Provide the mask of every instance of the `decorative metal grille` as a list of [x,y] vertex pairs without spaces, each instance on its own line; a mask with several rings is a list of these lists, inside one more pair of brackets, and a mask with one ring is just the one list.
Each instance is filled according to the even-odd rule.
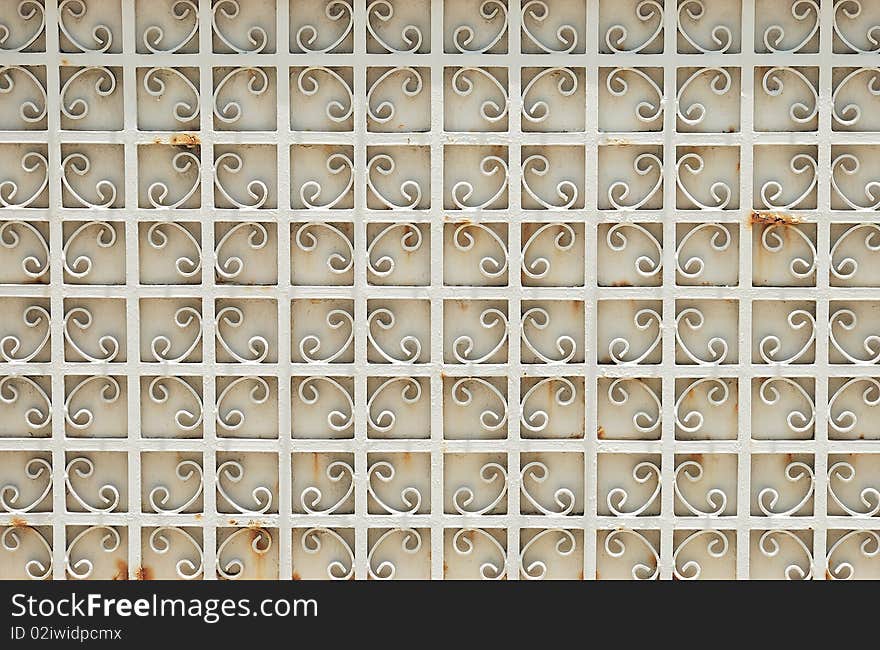
[[860,0],[8,0],[0,9],[0,577],[57,578],[837,578],[880,576],[880,225],[880,1]]

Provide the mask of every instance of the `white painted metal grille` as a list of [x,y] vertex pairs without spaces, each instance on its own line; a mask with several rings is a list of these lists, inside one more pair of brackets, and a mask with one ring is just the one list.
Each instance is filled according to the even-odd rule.
[[6,0],[0,14],[0,577],[67,578],[840,578],[880,576],[880,417],[880,227],[880,3],[875,0],[290,0]]

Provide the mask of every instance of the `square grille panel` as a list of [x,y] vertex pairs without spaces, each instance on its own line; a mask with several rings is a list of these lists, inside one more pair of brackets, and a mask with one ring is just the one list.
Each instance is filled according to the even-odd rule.
[[361,579],[416,578],[880,578],[880,138],[880,2],[867,0],[14,0],[0,4],[0,572],[3,578]]

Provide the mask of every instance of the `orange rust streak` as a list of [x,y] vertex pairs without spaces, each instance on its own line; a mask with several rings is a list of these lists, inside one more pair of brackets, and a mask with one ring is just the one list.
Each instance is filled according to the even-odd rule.
[[794,215],[776,212],[764,212],[752,210],[749,217],[749,224],[780,225],[793,225],[803,222],[800,218]]
[[176,146],[181,146],[187,148],[193,148],[201,144],[200,138],[197,134],[187,133],[177,133],[168,138],[167,142],[161,137],[157,137],[152,140],[152,144],[168,144]]
[[196,134],[184,133],[174,134],[170,139],[170,144],[175,145],[189,147],[194,147],[201,144],[199,137]]
[[113,576],[112,580],[128,580],[128,565],[125,561],[121,560],[116,560],[116,572]]

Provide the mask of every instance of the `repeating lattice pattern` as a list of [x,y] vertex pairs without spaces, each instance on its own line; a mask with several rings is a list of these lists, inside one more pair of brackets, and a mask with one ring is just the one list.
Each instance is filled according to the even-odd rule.
[[880,83],[880,1],[864,0],[9,0],[0,11],[0,576],[40,578],[696,578],[839,578],[880,576]]

